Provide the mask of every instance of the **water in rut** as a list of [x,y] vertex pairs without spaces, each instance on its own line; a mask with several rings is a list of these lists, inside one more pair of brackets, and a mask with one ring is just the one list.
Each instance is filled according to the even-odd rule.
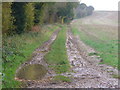
[[22,67],[19,71],[18,73],[17,71],[16,77],[20,78],[18,79],[31,80],[40,80],[45,76],[47,72],[46,68],[42,65],[38,64],[32,64],[30,65],[26,65],[28,66]]

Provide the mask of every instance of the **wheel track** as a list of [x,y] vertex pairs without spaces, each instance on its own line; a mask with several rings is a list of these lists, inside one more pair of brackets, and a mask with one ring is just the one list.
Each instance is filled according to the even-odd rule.
[[[75,86],[78,88],[111,88],[111,87],[113,88],[118,87],[118,79],[112,78],[112,76],[107,72],[107,68],[111,70],[112,72],[113,70],[113,73],[117,73],[117,71],[117,70],[109,66],[105,65],[99,65],[99,60],[95,57],[97,56],[88,56],[88,53],[93,52],[95,52],[94,49],[91,48],[84,44],[78,37],[74,37],[71,32],[70,28],[69,28],[67,36],[67,45],[66,45],[67,47],[68,57],[72,66],[72,70],[76,72],[77,73],[73,73],[72,76],[74,77],[74,81],[72,82],[76,82]],[[77,58],[77,57],[81,57],[82,58]],[[73,64],[74,62],[74,66]],[[114,72],[115,70],[116,72]]]
[[[114,88],[118,87],[118,80],[111,77],[107,71],[106,71],[107,69],[105,68],[107,68],[113,71],[112,75],[114,73],[115,69],[109,66],[105,65],[98,65],[99,61],[98,59],[98,62],[95,55],[94,57],[88,56],[88,53],[92,52],[96,52],[93,49],[87,46],[77,37],[73,36],[71,32],[71,28],[69,26],[68,28],[67,37],[66,41],[66,45],[68,57],[71,67],[71,72],[70,72],[59,74],[60,75],[71,77],[73,77],[71,83],[63,82],[59,83],[55,82],[52,81],[53,76],[59,75],[52,72],[50,70],[50,74],[46,75],[48,76],[46,77],[40,81],[36,82],[37,81],[29,81],[27,82],[28,88]],[[34,58],[36,57],[43,58],[47,50],[48,51],[49,51],[49,47],[52,43],[49,39],[49,41],[44,43],[42,47],[37,49],[34,53],[35,53],[35,55],[33,59],[33,63],[35,59]],[[44,55],[42,57],[39,52],[43,52],[45,51]],[[54,41],[56,39],[52,39],[52,36],[51,39],[52,40]],[[39,62],[40,64],[44,62],[43,60],[43,62]],[[45,65],[47,66],[47,64],[42,64]],[[36,63],[38,63],[37,61]],[[47,45],[49,46],[46,46]]]
[[35,85],[39,83],[42,85],[43,84],[50,81],[52,79],[51,75],[52,77],[51,72],[53,75],[54,71],[50,70],[50,68],[48,68],[48,64],[45,62],[44,57],[50,50],[50,47],[51,45],[55,40],[60,30],[60,28],[54,32],[53,33],[48,41],[44,42],[43,45],[36,49],[33,53],[31,59],[24,63],[17,69],[16,73],[22,68],[28,65],[34,64],[38,64],[42,65],[46,68],[48,72],[47,73],[43,79],[39,80],[35,81],[37,80],[28,80],[20,79],[16,76],[15,75],[15,80],[19,81],[25,84],[25,86],[29,88],[34,87],[35,89]]

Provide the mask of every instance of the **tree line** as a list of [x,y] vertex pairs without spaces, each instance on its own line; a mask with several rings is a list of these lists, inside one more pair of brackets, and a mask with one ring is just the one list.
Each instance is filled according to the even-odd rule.
[[79,18],[85,16],[83,12],[85,12],[86,9],[87,11],[87,15],[90,15],[94,9],[92,7],[88,7],[86,8],[85,4],[80,4],[77,2],[48,2],[29,2],[13,2],[7,3],[9,2],[4,2],[2,6],[3,10],[2,8],[2,28],[3,34],[11,35],[12,34],[19,34],[30,31],[33,26],[38,25],[48,24],[55,23],[69,23],[74,17],[75,16]]
[[88,6],[84,3],[82,3],[78,5],[77,8],[74,9],[75,14],[75,18],[80,18],[91,15],[93,13],[94,9],[94,7],[92,6]]
[[60,22],[59,23],[69,22],[72,17],[73,19],[74,14],[73,13],[73,8],[75,8],[78,3],[73,3],[67,2],[61,3],[49,2],[51,3],[43,2],[30,3],[26,2],[14,2],[10,3],[3,3],[2,9],[3,7],[2,14],[2,25],[3,35],[4,33],[8,34],[15,33],[20,34],[24,32],[30,31],[33,26],[36,25],[40,25],[50,23]]

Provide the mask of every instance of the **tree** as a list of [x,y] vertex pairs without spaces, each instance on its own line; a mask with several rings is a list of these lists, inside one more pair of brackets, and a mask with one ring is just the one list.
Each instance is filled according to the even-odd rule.
[[48,13],[47,11],[49,20],[48,22],[51,23],[55,23],[56,21],[56,17],[57,19],[56,14],[57,10],[57,6],[55,2],[50,2],[52,3],[47,3],[48,7],[47,10],[48,8]]
[[[78,4],[78,2],[73,3],[71,2],[63,2],[59,3],[55,2],[47,3],[49,2],[37,2],[33,3],[27,2],[14,2],[12,3],[7,3],[3,4],[3,28],[4,32],[9,32],[7,31],[13,32],[13,31],[13,29],[15,33],[20,34],[27,31],[30,31],[31,29],[34,25],[39,25],[37,24],[41,25],[47,23],[53,23],[61,21],[59,22],[64,23],[66,23],[71,21],[74,17],[73,8],[76,8]],[[84,5],[84,3],[82,6],[83,9]],[[11,29],[12,31],[10,31]]]
[[81,4],[80,3],[76,9],[74,9],[74,13],[76,17],[77,18],[81,18],[86,16],[91,15],[94,9],[94,7],[90,6],[88,7],[86,4],[82,3]]
[[47,4],[45,3],[44,3],[39,2],[35,3],[34,7],[35,5],[35,21],[34,19],[35,24],[43,24],[45,16],[45,11],[44,13],[45,9],[45,8]]
[[20,34],[24,32],[25,30],[25,18],[26,18],[25,14],[25,10],[24,6],[28,3],[22,2],[17,3],[19,2],[13,2],[12,7],[12,15],[13,15],[15,19],[14,24],[16,27],[15,32],[18,34]]
[[25,8],[25,31],[30,31],[34,24],[34,7],[33,3],[27,3],[24,8]]
[[65,6],[63,7],[58,8],[58,12],[57,13],[58,17],[61,17],[62,22],[61,20],[62,23],[66,22],[70,22],[70,20],[74,17],[73,8],[77,6],[79,4],[77,3],[67,2]]
[[91,15],[93,13],[94,9],[94,7],[93,6],[89,6],[88,8],[87,6],[87,15]]
[[13,15],[15,19],[14,24],[16,27],[15,32],[18,34],[20,34],[27,31],[30,31],[34,24],[34,7],[33,3],[23,2],[18,2],[20,3],[16,2],[13,2],[12,7],[12,15]]
[[14,17],[10,14],[12,13],[11,7],[12,3],[2,3],[2,9],[3,7],[2,14],[2,29],[3,33],[10,34],[14,28],[13,21],[14,21]]
[[87,5],[85,3],[81,3],[79,6],[80,9],[83,10],[87,8]]

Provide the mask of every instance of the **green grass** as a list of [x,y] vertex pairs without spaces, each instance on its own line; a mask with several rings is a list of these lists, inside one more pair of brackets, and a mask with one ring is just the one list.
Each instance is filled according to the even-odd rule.
[[46,62],[48,63],[50,68],[52,68],[55,72],[59,74],[62,73],[69,71],[70,66],[69,63],[67,56],[66,47],[65,42],[66,44],[66,28],[67,27],[63,26],[61,31],[59,33],[56,39],[52,45],[51,48],[51,50],[45,57]]
[[51,30],[50,31],[46,25],[46,28],[42,28],[44,29],[40,31],[42,32],[33,32],[25,33],[21,35],[16,35],[9,37],[3,37],[3,73],[2,71],[3,75],[3,80],[2,87],[5,88],[17,88],[21,86],[21,83],[17,81],[14,80],[16,69],[23,63],[31,58],[33,51],[41,45],[42,45],[42,43],[49,39],[49,38],[54,31],[59,27],[57,26],[53,26],[53,29]]
[[66,82],[71,82],[71,79],[68,77],[60,75],[56,76],[55,76],[53,80],[59,82],[59,81]]
[[96,55],[97,57],[98,53],[94,53],[96,52],[92,53],[89,53],[89,57],[90,56]]
[[115,78],[120,79],[120,75],[118,74],[113,74],[113,76],[112,74],[113,78]]
[[[106,34],[105,35],[106,31],[105,33],[104,30],[100,31],[101,29],[100,27],[99,30],[95,28],[93,27],[95,26],[90,27],[92,26],[87,26],[87,29],[85,25],[86,30],[89,30],[86,32],[83,30],[78,30],[78,29],[73,27],[72,30],[72,31],[74,34],[75,35],[79,35],[80,39],[85,43],[93,48],[100,53],[97,54],[100,55],[100,56],[103,60],[102,64],[103,63],[110,65],[114,67],[118,67],[118,42],[117,38],[113,38],[116,37],[118,37],[114,35],[108,31],[109,33],[109,36],[108,33]],[[92,32],[93,33],[97,36],[100,36],[98,37],[93,36],[95,35],[89,34],[88,33],[88,32]],[[112,38],[109,38],[110,37]]]

